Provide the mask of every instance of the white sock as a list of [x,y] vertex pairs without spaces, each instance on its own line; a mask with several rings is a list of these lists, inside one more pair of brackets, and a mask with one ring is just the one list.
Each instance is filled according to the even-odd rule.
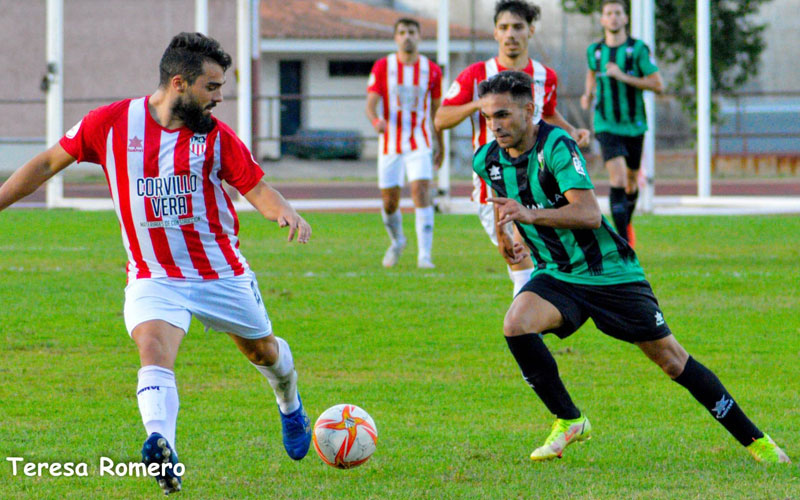
[[513,296],[516,296],[525,284],[530,280],[533,268],[518,270],[512,270],[509,265],[508,270],[509,276],[513,283]]
[[141,368],[138,372],[138,379],[137,394],[138,404],[144,425],[148,436],[155,432],[159,433],[167,439],[173,450],[177,451],[175,442],[176,424],[179,407],[178,394],[173,371],[156,365],[148,365]]
[[270,366],[265,366],[253,364],[254,367],[265,376],[273,390],[278,404],[282,413],[287,415],[298,409],[300,405],[297,388],[297,374],[294,368],[293,358],[287,342],[281,338],[275,337],[279,347],[278,356],[276,363]]
[[382,207],[381,212],[382,219],[393,245],[399,241],[404,239],[402,224],[402,216],[401,211],[399,208],[391,214],[387,214]]
[[418,260],[430,260],[431,256],[433,236],[434,220],[434,209],[432,205],[427,207],[415,209],[415,224],[418,248]]

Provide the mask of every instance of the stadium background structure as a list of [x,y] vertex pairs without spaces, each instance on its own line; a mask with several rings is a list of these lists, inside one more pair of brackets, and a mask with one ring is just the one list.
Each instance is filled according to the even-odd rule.
[[[753,198],[711,196],[711,160],[710,21],[709,0],[697,0],[697,40],[698,66],[697,96],[698,106],[697,131],[697,196],[665,197],[658,199],[654,197],[655,115],[654,96],[649,92],[645,94],[649,126],[645,141],[641,184],[643,188],[642,207],[644,212],[661,213],[800,213],[800,200],[780,197]],[[258,0],[236,0],[237,68],[237,133],[249,148],[253,142],[253,80],[252,69],[259,56],[258,41]],[[64,133],[63,112],[64,0],[47,0],[47,33],[46,144],[55,144]],[[63,177],[60,173],[48,182],[46,190],[46,208],[112,209],[110,199],[70,198],[64,196]],[[633,36],[641,39],[650,46],[654,46],[654,0],[632,0],[631,5],[631,28]],[[451,196],[450,171],[450,155],[447,155],[437,178],[440,195],[438,206],[442,212],[469,213],[473,210],[467,200]],[[438,14],[437,61],[444,69],[444,84],[449,86],[449,6],[447,0],[440,0]],[[195,0],[195,30],[207,34],[209,13],[208,0]],[[296,200],[298,209],[336,208],[337,204],[325,199],[312,200]],[[350,204],[339,202],[342,209],[371,208],[375,200],[367,199],[353,199]],[[246,210],[250,208],[246,203],[237,202],[237,209]],[[449,151],[450,133],[445,131],[445,142]]]

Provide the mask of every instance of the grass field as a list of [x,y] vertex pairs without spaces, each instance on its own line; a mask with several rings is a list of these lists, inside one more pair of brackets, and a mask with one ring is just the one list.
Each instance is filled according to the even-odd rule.
[[[797,461],[790,466],[758,465],[682,387],[670,381],[634,347],[606,337],[589,324],[567,340],[547,339],[575,401],[593,422],[594,439],[568,448],[562,460],[533,464],[527,456],[547,435],[553,419],[522,379],[502,337],[502,320],[512,292],[505,268],[473,216],[438,216],[434,246],[436,270],[417,271],[413,247],[413,217],[404,217],[411,250],[392,271],[379,267],[387,238],[376,214],[308,214],[315,233],[307,246],[285,243],[286,232],[250,213],[242,215],[242,249],[256,272],[276,333],[288,340],[294,352],[303,399],[312,421],[326,408],[340,402],[357,403],[373,415],[380,435],[377,454],[361,468],[342,472],[325,465],[313,454],[295,463],[283,453],[276,407],[267,385],[225,335],[204,331],[194,322],[175,365],[181,402],[176,446],[187,471],[179,498],[375,498],[418,499],[524,498],[657,499],[800,498],[800,319],[799,217],[636,217],[640,257],[675,335],[694,356],[717,373],[746,412]],[[98,476],[100,456],[119,462],[137,461],[144,434],[135,398],[138,357],[122,323],[125,256],[113,212],[15,211],[0,215],[0,498],[154,498],[162,496],[153,479]],[[7,456],[31,462],[88,462],[90,477],[14,477]]]

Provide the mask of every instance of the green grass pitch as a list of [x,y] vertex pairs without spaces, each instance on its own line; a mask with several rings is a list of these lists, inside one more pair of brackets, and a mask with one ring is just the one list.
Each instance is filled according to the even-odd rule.
[[[410,245],[397,267],[386,271],[379,264],[388,241],[377,214],[307,214],[315,232],[309,245],[287,244],[286,231],[250,212],[241,215],[242,249],[256,273],[276,333],[288,340],[294,352],[302,397],[312,421],[327,407],[344,402],[360,405],[374,417],[379,431],[378,451],[363,467],[345,472],[326,466],[312,452],[299,463],[283,453],[277,409],[267,385],[225,335],[205,331],[194,321],[175,364],[181,405],[176,448],[187,469],[180,498],[368,498],[419,499],[523,498],[656,499],[800,498],[800,319],[800,239],[800,217],[636,217],[639,255],[674,334],[693,355],[717,373],[749,416],[796,460],[791,466],[759,465],[683,388],[670,381],[634,347],[606,337],[589,323],[566,341],[548,337],[568,389],[594,425],[593,440],[567,449],[562,460],[533,464],[527,456],[548,434],[552,419],[520,374],[502,338],[502,319],[512,297],[505,267],[474,216],[437,216],[434,249],[435,270],[416,270],[413,216],[403,218]],[[156,498],[162,495],[152,478],[98,476],[100,456],[119,462],[137,461],[144,434],[135,398],[138,357],[122,321],[125,257],[114,213],[11,210],[0,216],[0,499]],[[32,462],[88,463],[89,477],[13,476],[9,456]]]

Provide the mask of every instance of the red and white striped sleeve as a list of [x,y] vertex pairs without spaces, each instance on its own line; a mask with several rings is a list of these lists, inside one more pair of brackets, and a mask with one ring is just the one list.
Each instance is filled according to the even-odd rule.
[[442,69],[434,62],[430,60],[430,78],[429,85],[432,99],[441,99]]
[[264,177],[264,172],[256,161],[247,147],[226,124],[218,120],[217,124],[220,131],[219,137],[220,143],[220,170],[219,177],[234,187],[242,194],[248,193]]
[[546,71],[546,75],[544,93],[545,91],[544,102],[542,113],[543,116],[551,116],[555,114],[557,102],[557,73],[552,69],[548,67],[545,67]]
[[367,92],[370,92],[378,94],[384,98],[386,98],[387,86],[386,77],[387,79],[387,59],[384,57],[375,62],[371,70],[367,86]]
[[484,62],[480,62],[471,65],[461,72],[452,84],[444,98],[442,106],[461,105],[471,102],[474,98],[474,87],[476,82],[480,82],[485,71],[481,72],[484,66]]
[[129,100],[125,100],[96,108],[88,113],[61,138],[59,143],[64,150],[79,162],[88,162],[103,164],[106,156],[106,138],[116,116],[127,108]]

